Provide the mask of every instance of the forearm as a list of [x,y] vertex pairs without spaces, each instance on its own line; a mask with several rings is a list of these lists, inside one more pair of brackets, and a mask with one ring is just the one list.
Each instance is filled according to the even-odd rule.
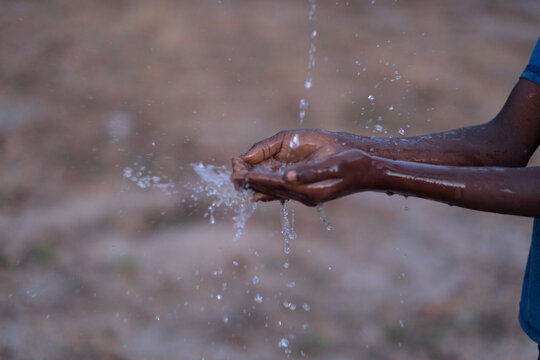
[[540,86],[521,78],[514,88],[499,114],[491,121],[485,124],[463,128],[435,134],[404,138],[388,138],[368,137],[353,135],[344,135],[351,147],[357,148],[370,154],[391,159],[433,164],[440,165],[463,166],[497,166],[516,167],[525,166],[540,142]]
[[413,196],[437,201],[466,208],[498,213],[536,217],[540,217],[540,167],[522,168],[478,167],[462,167],[442,166],[390,160],[374,157],[376,173],[375,190]]

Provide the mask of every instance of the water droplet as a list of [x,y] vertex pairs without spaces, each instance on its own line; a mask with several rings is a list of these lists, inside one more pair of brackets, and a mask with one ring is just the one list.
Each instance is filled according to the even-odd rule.
[[392,105],[390,105],[388,109],[391,111],[395,110],[394,109],[394,106]]
[[157,316],[155,317],[158,322],[160,320],[160,316],[159,315],[155,315]]
[[313,85],[312,80],[313,79],[306,79],[305,84],[304,82],[304,87],[308,89],[312,88]]
[[402,128],[400,128],[399,127],[398,132],[400,135],[404,135],[405,134],[405,130]]
[[400,327],[404,328],[405,327],[403,321],[401,320],[399,320]]
[[252,283],[255,285],[259,284],[259,280],[258,276],[254,276],[252,280]]
[[237,261],[233,261],[233,264],[236,268],[239,264]]
[[296,287],[294,286],[296,285],[294,281],[292,281],[287,284],[287,286],[290,288]]
[[217,300],[221,300],[222,299],[222,295],[221,294],[217,294],[216,297]]
[[299,139],[299,135],[297,134],[295,134],[289,144],[292,149],[293,149],[297,148],[300,144]]
[[303,308],[306,312],[310,310],[310,308],[309,304],[305,303],[302,305]]
[[284,338],[283,338],[279,340],[278,345],[279,348],[285,348],[289,347],[289,343],[290,344],[288,339]]
[[152,147],[155,147],[157,145],[155,144],[157,143],[153,142],[151,143]]
[[263,302],[263,297],[259,294],[257,293],[254,298],[254,300],[255,302],[260,304],[261,303]]
[[374,101],[374,99],[375,99],[373,95],[369,95],[368,98],[370,101]]

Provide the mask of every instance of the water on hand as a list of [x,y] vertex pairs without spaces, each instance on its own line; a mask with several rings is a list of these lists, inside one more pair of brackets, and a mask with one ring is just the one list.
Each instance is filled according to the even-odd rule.
[[199,163],[191,165],[201,180],[198,184],[190,186],[193,191],[198,194],[212,199],[212,202],[208,209],[211,224],[215,222],[214,213],[217,208],[224,207],[226,211],[231,210],[236,214],[233,218],[236,233],[234,239],[238,239],[244,232],[245,225],[256,209],[256,204],[253,200],[253,191],[248,189],[236,190],[230,178],[232,172],[224,166],[207,165]]

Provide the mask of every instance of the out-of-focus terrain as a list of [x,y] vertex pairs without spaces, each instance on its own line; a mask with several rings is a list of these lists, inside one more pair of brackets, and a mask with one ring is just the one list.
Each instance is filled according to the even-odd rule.
[[[203,216],[212,199],[193,199],[185,184],[198,181],[189,163],[225,164],[257,141],[280,130],[299,127],[298,106],[301,97],[311,102],[303,126],[385,136],[408,136],[486,122],[497,113],[525,65],[540,31],[540,4],[537,0],[515,1],[460,0],[456,1],[384,0],[318,1],[314,22],[317,33],[313,89],[304,89],[309,47],[308,1],[221,0],[181,1],[6,1],[0,1],[0,359],[280,359],[291,349],[290,358],[339,359],[534,359],[536,348],[520,330],[517,319],[521,282],[530,241],[531,219],[475,212],[420,200],[379,194],[357,194],[324,206],[334,230],[327,232],[313,209],[294,204],[296,237],[290,256],[284,255],[278,204],[261,204],[239,240],[233,241],[232,213],[217,212],[214,226]],[[175,194],[169,195],[157,189],[142,189],[123,177],[124,168],[141,169],[176,183]],[[288,348],[277,346],[282,338],[289,341]]]

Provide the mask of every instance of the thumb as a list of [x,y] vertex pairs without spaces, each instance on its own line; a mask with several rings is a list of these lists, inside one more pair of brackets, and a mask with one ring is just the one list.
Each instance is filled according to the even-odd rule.
[[281,132],[267,139],[261,141],[252,146],[252,148],[246,153],[240,157],[243,161],[251,165],[255,165],[274,156],[276,154],[281,150],[284,134],[285,133]]

